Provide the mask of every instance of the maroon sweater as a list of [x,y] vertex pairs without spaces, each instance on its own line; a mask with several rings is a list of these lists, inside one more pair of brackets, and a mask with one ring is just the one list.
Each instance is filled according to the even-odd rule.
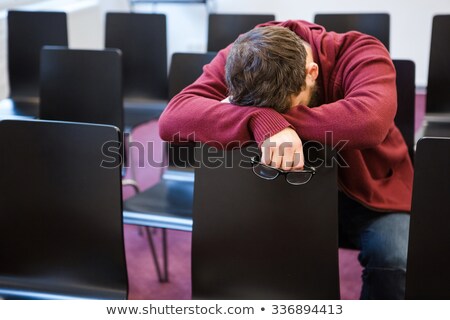
[[380,42],[372,37],[355,32],[340,34],[325,31],[323,27],[304,21],[291,21],[281,22],[272,22],[264,25],[279,25],[289,28],[311,45],[315,62],[319,65],[320,106],[312,108],[302,105],[295,107],[285,114],[281,114],[270,108],[252,107],[242,107],[219,102],[228,96],[224,76],[224,67],[230,47],[220,51],[211,63],[205,66],[203,74],[193,83],[172,99],[160,119],[160,134],[163,139],[169,141],[181,139],[209,142],[213,141],[229,147],[252,140],[260,143],[270,136],[288,127],[293,127],[303,141],[313,140],[325,143],[325,132],[332,131],[335,145],[339,140],[348,140],[347,146],[339,153],[348,164],[349,168],[339,168],[339,187],[346,194],[366,206],[379,211],[410,212],[413,170],[404,140],[393,120],[396,113],[397,101],[394,68],[388,52]]

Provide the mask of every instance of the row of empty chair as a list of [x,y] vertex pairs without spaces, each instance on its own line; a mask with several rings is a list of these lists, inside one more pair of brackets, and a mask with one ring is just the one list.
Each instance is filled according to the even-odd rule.
[[[128,128],[150,119],[157,118],[164,108],[169,98],[167,67],[167,45],[166,16],[161,14],[109,13],[106,17],[105,47],[121,49],[123,57],[123,90],[125,102],[125,120]],[[68,45],[66,14],[61,12],[42,12],[10,11],[8,15],[8,59],[10,86],[10,95],[13,100],[21,103],[15,112],[19,115],[36,114],[36,110],[29,106],[38,102],[39,52],[43,45]],[[428,80],[427,109],[430,113],[448,113],[449,97],[444,85],[449,81],[446,54],[449,50],[445,37],[450,26],[448,15],[434,16]],[[371,13],[369,14],[316,14],[314,21],[326,27],[327,30],[341,32],[356,30],[375,36],[389,49],[390,18],[386,13]],[[209,14],[207,51],[215,52],[225,47],[239,35],[258,24],[276,19],[274,15],[245,15]]]
[[[149,120],[159,117],[167,102],[170,95],[168,79],[166,16],[162,14],[108,13],[106,17],[105,32],[105,47],[121,49],[123,59],[123,92],[125,107],[125,122],[127,127],[132,127]],[[41,48],[45,45],[68,46],[67,23],[66,13],[61,12],[8,11],[8,60],[10,84],[10,97],[17,115],[26,115],[37,116],[36,106],[39,101],[39,56]],[[274,19],[274,16],[249,16],[238,23],[234,23],[237,29],[224,35],[221,15],[212,15],[208,51],[217,51],[233,41],[237,35],[252,28],[257,24]]]
[[[81,50],[55,46],[46,46],[41,50],[40,75],[40,96],[39,117],[43,119],[56,120],[63,120],[70,117],[70,121],[98,123],[116,125],[123,133],[125,128],[124,120],[123,95],[122,84],[124,80],[121,73],[123,60],[121,51],[116,49],[92,50]],[[172,57],[172,63],[169,73],[169,96],[172,97],[196,79],[201,74],[203,65],[209,63],[216,53],[175,53]]]
[[[121,63],[120,51],[112,49],[100,50],[75,50],[64,47],[46,46],[41,51],[40,96],[39,119],[108,124],[114,125],[123,132],[123,117]],[[183,176],[183,181],[176,179],[161,179],[159,183],[149,188],[146,183],[140,183],[136,185],[147,189],[124,203],[124,218],[126,223],[154,227],[161,227],[161,223],[174,226],[173,219],[168,222],[163,222],[171,217],[178,215],[177,229],[191,230],[192,222],[193,174],[191,173],[186,181],[187,174]],[[203,65],[207,63],[213,58],[215,54],[190,54],[181,53],[174,54],[171,68],[170,85],[171,95],[175,94],[194,81],[201,73]],[[157,153],[165,153],[159,139],[154,139],[150,145],[145,140],[141,144],[144,153],[150,154]],[[142,153],[134,162],[130,153],[126,152],[122,155],[127,158],[129,164],[126,168],[134,169],[142,160]],[[157,275],[161,281],[168,281],[167,273]],[[150,169],[158,171],[163,170],[161,166]],[[131,174],[132,182],[136,181],[136,175]],[[155,127],[149,135],[159,130]],[[149,232],[149,241],[153,240]],[[162,253],[166,255],[166,247]],[[128,179],[126,184],[131,183]],[[154,243],[150,242],[152,248]],[[165,238],[165,229],[163,234]]]
[[[105,47],[112,48],[119,48],[123,54],[123,88],[126,106],[130,108],[130,123],[138,122],[139,110],[151,118],[161,112],[168,98],[167,70],[166,17],[161,14],[146,14],[108,13],[106,17]],[[66,14],[61,12],[40,12],[10,11],[8,15],[8,50],[11,97],[16,100],[36,101],[38,94],[39,52],[43,45],[68,45]],[[207,51],[218,51],[232,42],[240,34],[253,28],[255,25],[276,19],[274,15],[241,15],[209,14],[208,40]],[[359,18],[347,17],[341,20],[350,19],[354,29],[363,28],[363,32],[374,33],[370,28],[364,29],[364,25],[377,26],[381,23],[371,23],[380,16],[388,22],[389,16],[384,14],[374,15],[363,15]],[[344,31],[336,22],[336,17],[328,19],[322,19],[323,15],[317,15],[318,22],[334,21],[336,31]],[[384,32],[390,28],[383,23],[383,34],[376,34],[383,42],[386,37],[388,42],[389,32]],[[142,105],[150,105],[149,110],[143,111]]]
[[[3,139],[0,143],[0,165],[5,168],[0,181],[0,237],[2,261],[0,265],[0,296],[4,298],[23,299],[126,299],[128,290],[124,250],[121,202],[120,166],[99,166],[107,159],[102,152],[105,142],[120,142],[120,132],[113,126],[41,120],[2,120],[0,124],[0,134],[5,137],[13,136],[15,140]],[[199,167],[196,172],[192,258],[192,280],[193,298],[210,299],[339,299],[339,285],[337,263],[337,167],[320,168],[314,179],[302,187],[302,201],[298,202],[298,187],[291,186],[282,179],[269,182],[258,178],[249,168],[238,165],[249,153],[234,150],[225,152],[224,159],[232,159],[234,166]],[[406,290],[408,299],[448,299],[450,277],[443,266],[449,262],[450,242],[448,230],[449,184],[450,138],[425,138],[419,141],[416,156]],[[292,212],[293,207],[303,214],[278,214]],[[244,190],[258,190],[249,196]],[[237,201],[221,196],[224,192]],[[203,149],[202,156],[206,157],[209,150]],[[284,234],[275,236],[281,227]]]

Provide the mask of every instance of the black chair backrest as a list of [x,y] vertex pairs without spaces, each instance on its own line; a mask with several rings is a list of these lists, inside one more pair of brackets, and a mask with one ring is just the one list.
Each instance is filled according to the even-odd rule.
[[314,22],[325,27],[329,31],[334,31],[340,33],[351,31],[358,31],[373,36],[381,41],[388,50],[390,45],[390,16],[386,13],[358,13],[354,14],[315,14]]
[[68,46],[67,22],[66,13],[62,12],[8,11],[8,59],[10,90],[10,95],[12,98],[31,97],[35,98],[39,96],[39,67],[40,51],[44,45],[59,45]]
[[5,120],[0,123],[0,134],[5,138],[0,141],[0,167],[9,169],[3,170],[0,180],[1,188],[0,201],[0,296],[8,298],[80,298],[127,299],[127,276],[124,251],[121,199],[121,183],[120,166],[107,169],[101,166],[102,161],[110,161],[102,153],[103,144],[108,141],[119,143],[120,135],[118,129],[112,126],[46,121],[29,121]]
[[450,51],[450,43],[448,40],[450,32],[450,15],[438,15],[433,17],[432,31],[430,53],[427,90],[426,101],[426,109],[427,113],[450,113],[450,63],[449,59]]
[[168,86],[167,73],[167,51],[166,18],[165,14],[122,13],[113,13],[109,12],[106,17],[105,42],[105,47],[112,48],[117,48],[121,50],[123,55],[123,81],[124,95],[125,99],[167,99]]
[[[296,186],[288,184],[283,175],[272,181],[262,179],[254,174],[249,163],[249,157],[256,154],[257,148],[226,151],[226,157],[213,148],[203,150],[202,165],[195,173],[192,248],[192,288],[193,298],[200,299],[339,299],[339,284],[337,250],[338,242],[337,201],[337,165],[321,166],[313,178],[306,185]],[[309,149],[305,146],[305,150],[310,150],[309,158],[319,164],[324,157],[313,148]]]
[[402,134],[407,145],[409,154],[412,161],[414,158],[415,130],[415,65],[413,61],[407,60],[394,60],[393,61],[396,70],[397,78],[396,76],[397,96],[397,113],[395,117],[395,122]]
[[431,299],[435,300],[450,299],[450,275],[445,267],[450,263],[450,180],[450,138],[429,138],[425,137],[418,141],[415,159],[415,169],[411,216],[406,283],[406,299]]
[[116,126],[123,131],[123,107],[120,51],[115,49],[97,50],[77,50],[60,47],[46,47],[42,50],[41,57],[40,96],[41,100],[40,111],[40,119],[107,124]]
[[209,52],[205,53],[173,53],[169,73],[169,99],[171,99],[180,92],[187,86],[193,83],[203,72],[203,66],[209,63],[215,56],[217,52]]
[[[187,86],[193,83],[203,72],[203,66],[209,63],[215,56],[217,52],[209,52],[205,53],[173,53],[171,63],[169,74],[169,99],[171,99],[180,92]],[[195,162],[194,151],[195,143],[191,143],[180,146],[173,144],[169,144],[168,153],[169,164],[171,167],[186,168],[190,168]]]
[[259,24],[275,20],[275,16],[271,14],[209,14],[208,28],[207,51],[219,51],[235,41],[239,35],[244,33],[252,29]]

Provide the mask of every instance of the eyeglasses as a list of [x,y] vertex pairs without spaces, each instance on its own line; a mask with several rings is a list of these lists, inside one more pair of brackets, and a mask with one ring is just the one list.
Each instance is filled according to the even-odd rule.
[[280,174],[284,175],[287,182],[292,185],[302,185],[308,183],[316,172],[316,170],[314,167],[310,167],[304,166],[304,169],[295,171],[287,171],[268,166],[260,162],[259,157],[252,157],[251,161],[253,168],[253,172],[259,177],[266,180],[273,180],[277,178]]

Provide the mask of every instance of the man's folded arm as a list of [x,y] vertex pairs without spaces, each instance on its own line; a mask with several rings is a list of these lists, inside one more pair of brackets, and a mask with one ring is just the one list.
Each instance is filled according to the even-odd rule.
[[172,99],[161,116],[159,122],[160,135],[163,140],[177,142],[194,141],[218,143],[224,146],[233,147],[252,140],[260,142],[266,137],[270,136],[290,126],[287,120],[273,109],[254,107],[242,107],[220,102],[228,96],[225,80],[225,66],[226,58],[229,48],[219,52],[210,64],[204,67],[204,72],[194,83],[187,87]]

